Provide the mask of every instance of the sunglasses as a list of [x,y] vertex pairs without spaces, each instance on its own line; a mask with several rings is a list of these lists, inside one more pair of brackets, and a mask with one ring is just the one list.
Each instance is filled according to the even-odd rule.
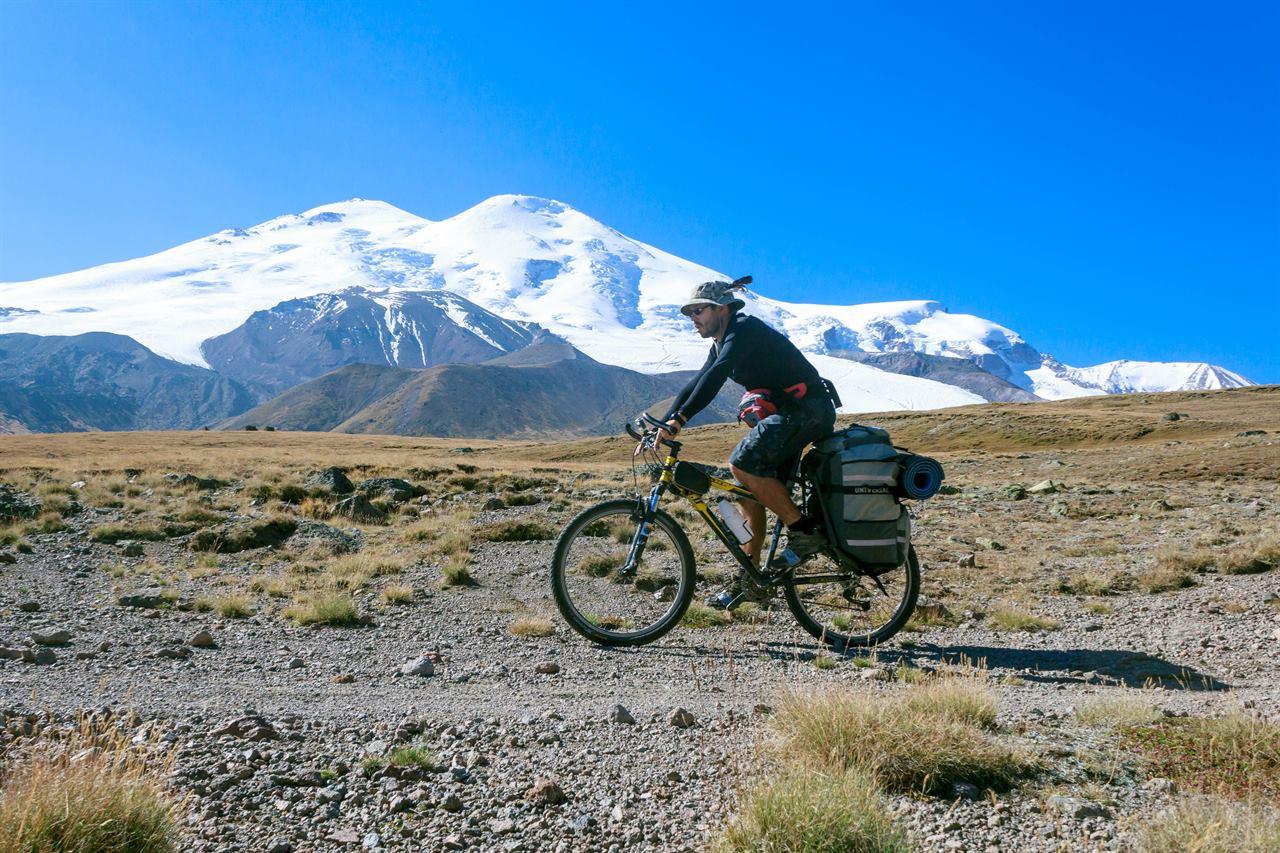
[[698,317],[705,311],[709,310],[714,306],[702,305],[690,309],[688,313],[690,317]]

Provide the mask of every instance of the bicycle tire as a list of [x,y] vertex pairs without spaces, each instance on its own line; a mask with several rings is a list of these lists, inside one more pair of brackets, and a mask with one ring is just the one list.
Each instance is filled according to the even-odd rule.
[[784,597],[795,619],[809,634],[831,646],[837,651],[877,645],[889,639],[902,629],[914,612],[920,589],[921,578],[918,558],[913,546],[909,546],[906,563],[890,571],[906,570],[906,580],[902,596],[891,618],[876,630],[863,634],[845,634],[813,617],[806,607],[796,584],[784,585]]
[[605,646],[639,646],[655,641],[679,624],[694,596],[696,581],[696,565],[694,553],[687,537],[680,525],[671,515],[660,509],[656,511],[653,523],[661,527],[674,544],[680,562],[678,587],[670,606],[659,620],[636,631],[614,631],[593,622],[573,602],[568,585],[566,564],[570,550],[583,532],[593,523],[609,516],[630,513],[636,506],[636,499],[615,499],[597,504],[582,511],[568,523],[557,541],[551,565],[552,592],[561,615],[573,630],[587,639]]

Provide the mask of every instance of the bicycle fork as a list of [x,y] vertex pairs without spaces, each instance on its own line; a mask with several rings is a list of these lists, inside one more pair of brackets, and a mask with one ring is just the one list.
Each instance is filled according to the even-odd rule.
[[664,490],[664,484],[658,483],[653,488],[648,499],[638,500],[631,517],[639,522],[636,532],[631,543],[626,562],[619,570],[619,575],[624,576],[636,574],[648,538],[659,501]]

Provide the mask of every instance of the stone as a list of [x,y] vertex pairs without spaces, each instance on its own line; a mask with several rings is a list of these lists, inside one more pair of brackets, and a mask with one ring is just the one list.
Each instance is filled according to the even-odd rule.
[[402,479],[391,477],[368,478],[357,485],[356,489],[365,494],[376,497],[381,497],[394,503],[402,503],[424,494],[425,490]]
[[368,849],[379,849],[382,845],[382,841],[377,832],[368,832],[362,839],[361,843],[363,848]]
[[32,600],[21,601],[17,606],[21,612],[37,612],[41,610],[41,605],[39,601]]
[[184,660],[190,657],[192,653],[189,647],[185,646],[177,646],[175,647],[163,647],[154,652],[154,656],[158,658],[180,660]]
[[490,822],[489,829],[494,835],[499,836],[510,834],[515,830],[515,822],[509,818],[502,818]]
[[210,631],[204,630],[200,630],[187,640],[187,644],[192,647],[206,649],[218,647]]
[[997,551],[1001,551],[1005,550],[1005,546],[1001,543],[993,539],[979,537],[974,540],[976,544],[988,550]]
[[280,738],[279,734],[267,720],[258,715],[248,715],[229,721],[209,733],[211,737],[233,736],[239,739],[251,741],[275,740]]
[[921,618],[929,620],[943,620],[951,618],[954,614],[941,602],[921,596],[917,601],[915,611]]
[[1166,422],[1175,422],[1180,420],[1185,416],[1177,412],[1169,412],[1162,414],[1160,420]]
[[558,674],[561,670],[560,666],[556,663],[551,661],[544,661],[536,664],[534,668],[536,673],[551,675]]
[[122,556],[129,557],[142,557],[145,553],[145,549],[141,542],[133,540],[119,540],[116,544],[117,549]]
[[289,537],[286,543],[289,548],[296,551],[315,549],[322,550],[334,555],[352,553],[360,549],[361,543],[359,532],[354,530],[350,532],[310,519],[298,519],[296,529]]
[[499,510],[506,507],[506,503],[501,497],[491,496],[484,501],[482,505],[482,509],[488,511]]
[[57,658],[55,653],[51,649],[42,647],[34,650],[28,649],[23,650],[22,661],[39,665],[50,665],[56,662]]
[[878,667],[867,667],[859,670],[860,678],[864,681],[888,681],[892,679],[892,675],[889,670]]
[[1055,501],[1050,506],[1048,511],[1051,516],[1064,518],[1068,516],[1070,511],[1069,506],[1065,501]]
[[354,494],[336,503],[333,514],[361,523],[382,523],[386,521],[386,513],[374,506],[364,494]]
[[332,466],[312,475],[304,484],[310,488],[325,489],[334,494],[349,494],[354,490],[354,486],[341,467]]
[[34,632],[31,635],[31,640],[35,645],[50,646],[65,646],[73,639],[73,635],[69,632],[65,630],[59,630],[46,634]]
[[306,665],[305,661],[300,657],[295,656],[288,661],[287,666],[290,670],[304,668]]
[[952,783],[951,788],[951,796],[953,799],[976,800],[981,797],[981,791],[977,786],[965,781],[957,781]]
[[1025,499],[1027,495],[1026,488],[1018,484],[1012,484],[1002,488],[999,493],[1003,498],[1016,501]]
[[440,808],[449,813],[457,813],[462,812],[463,804],[459,797],[455,794],[449,794],[440,802]]
[[203,478],[187,473],[179,474],[173,473],[165,474],[163,478],[172,485],[182,487],[193,487],[198,490],[212,490],[218,488],[221,484],[216,479],[210,478]]
[[1112,814],[1111,810],[1104,805],[1080,798],[1061,795],[1054,795],[1049,797],[1047,804],[1052,811],[1080,820],[1093,817],[1104,818],[1110,818]]
[[0,522],[34,518],[39,512],[42,506],[41,500],[27,493],[0,483]]
[[668,719],[669,724],[678,728],[689,728],[695,726],[697,721],[693,714],[683,707],[674,709]]
[[609,716],[609,720],[614,723],[630,725],[635,724],[635,719],[626,707],[620,704],[615,704],[610,711]]
[[140,608],[155,608],[164,603],[164,599],[159,589],[150,589],[121,594],[117,599],[118,606]]
[[1047,494],[1052,494],[1059,491],[1059,486],[1052,479],[1046,479],[1028,488],[1027,492],[1034,495]]
[[1259,429],[1251,429],[1243,431],[1237,433],[1237,437],[1247,437],[1267,435],[1267,431]]
[[294,848],[292,843],[286,840],[277,838],[270,841],[266,849],[266,853],[292,853]]
[[350,673],[342,673],[332,677],[329,683],[336,684],[350,684],[355,682],[355,676]]
[[433,676],[435,672],[434,664],[426,657],[418,657],[408,662],[401,666],[399,672],[403,675],[425,677]]
[[976,568],[976,554],[971,553],[961,556],[958,560],[958,567],[963,568]]
[[524,794],[525,801],[536,806],[554,806],[565,802],[567,798],[563,790],[556,782],[545,778],[539,778]]
[[1141,786],[1143,789],[1157,793],[1166,794],[1171,794],[1176,792],[1177,786],[1173,780],[1162,777],[1154,777],[1143,782]]

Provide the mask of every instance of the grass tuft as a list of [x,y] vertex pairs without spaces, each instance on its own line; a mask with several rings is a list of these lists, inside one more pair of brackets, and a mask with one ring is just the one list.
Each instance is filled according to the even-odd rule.
[[730,624],[732,620],[731,615],[725,611],[717,610],[698,602],[692,602],[681,621],[681,625],[688,628],[700,629],[720,627]]
[[130,851],[134,853],[166,853],[179,849],[178,806],[165,791],[163,776],[168,768],[149,763],[142,752],[131,748],[123,733],[93,729],[86,724],[68,740],[56,745],[44,743],[22,758],[10,757],[0,800],[0,850],[13,851]]
[[888,812],[883,799],[869,775],[859,771],[828,774],[793,770],[744,795],[739,812],[711,848],[720,853],[789,853],[803,851],[818,853],[900,853],[912,849],[905,833]]
[[505,520],[476,530],[476,538],[484,541],[497,542],[540,541],[553,539],[556,535],[555,531],[548,525],[542,522],[519,520]]
[[385,604],[394,605],[399,605],[408,604],[412,602],[415,596],[415,591],[413,587],[405,584],[391,584],[383,589],[381,595],[381,599]]
[[1085,725],[1099,727],[1119,728],[1151,724],[1162,718],[1160,711],[1146,701],[1127,694],[1097,697],[1084,701],[1076,711],[1076,718]]
[[1010,606],[1004,606],[993,609],[989,615],[990,622],[995,629],[1006,631],[1022,631],[1027,632],[1050,631],[1059,629],[1062,625],[1058,620],[1033,614]]
[[831,688],[790,694],[783,700],[773,722],[781,738],[781,753],[797,761],[835,773],[855,769],[871,774],[877,782],[892,792],[946,793],[953,782],[965,781],[986,789],[1004,790],[1037,768],[1031,759],[993,740],[985,731],[994,723],[995,701],[986,689],[966,679],[936,678],[904,695],[885,695],[870,691]]
[[464,553],[455,553],[450,556],[442,568],[442,579],[441,584],[444,588],[477,585],[470,571],[471,558],[469,554]]
[[1148,593],[1155,594],[1183,589],[1195,586],[1196,582],[1191,574],[1187,570],[1157,563],[1155,567],[1147,570],[1138,576],[1137,581],[1138,587]]
[[1192,717],[1167,720],[1150,725],[1136,726],[1123,731],[1122,742],[1146,754],[1157,774],[1173,779],[1189,789],[1242,799],[1258,797],[1280,800],[1280,724],[1236,714],[1216,718]]
[[362,623],[354,601],[347,594],[314,594],[286,608],[284,615],[300,626],[314,626],[352,627]]
[[555,631],[554,624],[548,619],[541,617],[522,617],[512,622],[507,629],[508,633],[515,636],[530,637],[544,637],[553,635]]
[[1196,853],[1261,853],[1280,850],[1280,809],[1265,803],[1243,804],[1208,798],[1189,798],[1171,809],[1152,817],[1139,828],[1140,849],[1156,853],[1182,853],[1187,850]]

